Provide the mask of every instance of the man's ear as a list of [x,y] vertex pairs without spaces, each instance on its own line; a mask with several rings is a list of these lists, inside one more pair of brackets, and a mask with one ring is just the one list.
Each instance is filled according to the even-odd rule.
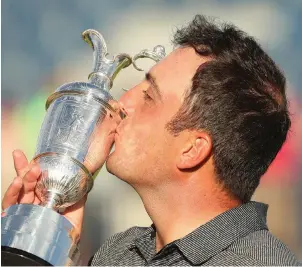
[[181,152],[181,154],[177,163],[177,167],[180,169],[188,169],[193,168],[205,161],[207,159],[208,159],[212,152],[212,140],[208,133],[204,132],[192,132],[192,133],[189,139],[184,147]]

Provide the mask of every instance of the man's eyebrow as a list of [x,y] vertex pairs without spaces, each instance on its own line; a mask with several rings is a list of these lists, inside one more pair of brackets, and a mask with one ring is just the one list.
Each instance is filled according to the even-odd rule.
[[158,86],[156,82],[156,80],[154,76],[149,72],[145,74],[145,77],[147,81],[151,83],[152,87],[157,94],[160,99],[162,98],[162,95]]

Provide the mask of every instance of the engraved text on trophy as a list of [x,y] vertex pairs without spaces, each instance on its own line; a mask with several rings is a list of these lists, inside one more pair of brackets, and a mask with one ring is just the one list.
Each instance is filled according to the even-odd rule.
[[58,144],[63,144],[67,145],[71,148],[77,148],[84,145],[87,140],[87,133],[86,129],[83,129],[84,124],[85,120],[85,113],[89,111],[85,109],[78,103],[72,103],[68,102],[64,104],[62,111],[60,115],[57,133],[54,138],[54,145]]

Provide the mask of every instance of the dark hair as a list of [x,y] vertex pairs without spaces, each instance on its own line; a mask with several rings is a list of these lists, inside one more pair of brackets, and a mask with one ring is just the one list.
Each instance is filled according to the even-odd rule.
[[276,156],[286,138],[290,123],[285,92],[285,78],[274,62],[262,49],[254,39],[232,25],[228,24],[217,25],[203,16],[197,15],[189,25],[176,31],[174,38],[174,44],[181,46],[192,46],[199,55],[210,57],[211,60],[200,66],[197,70],[192,81],[192,88],[188,91],[182,106],[174,118],[168,123],[167,127],[174,135],[186,129],[203,129],[210,134],[213,144],[213,155],[215,170],[218,181],[222,183],[229,193],[244,202],[249,201],[258,185],[261,177]]

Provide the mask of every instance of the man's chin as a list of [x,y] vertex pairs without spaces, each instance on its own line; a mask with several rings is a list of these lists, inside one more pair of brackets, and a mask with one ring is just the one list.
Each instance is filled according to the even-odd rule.
[[119,173],[122,165],[122,161],[121,161],[119,156],[117,152],[115,151],[113,151],[108,157],[106,163],[106,168],[108,172],[116,176],[119,176]]
[[127,172],[124,167],[123,162],[118,154],[114,151],[114,152],[110,154],[106,162],[106,168],[109,173],[126,182],[127,178]]

